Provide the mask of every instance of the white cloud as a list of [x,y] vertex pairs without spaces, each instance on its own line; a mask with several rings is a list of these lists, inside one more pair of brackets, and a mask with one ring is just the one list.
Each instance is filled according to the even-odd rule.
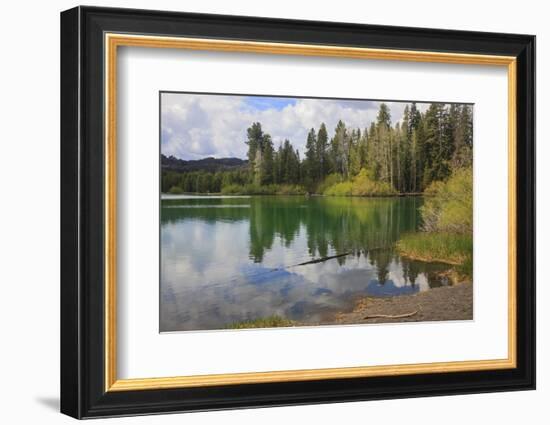
[[[330,137],[339,119],[344,121],[348,127],[364,129],[375,119],[381,102],[319,99],[299,99],[281,108],[258,109],[246,103],[246,96],[203,95],[179,93],[163,93],[161,100],[162,127],[161,131],[162,153],[185,159],[196,159],[209,156],[218,157],[234,157],[245,158],[247,147],[244,143],[246,139],[246,129],[254,122],[260,122],[264,131],[270,134],[276,147],[285,139],[289,139],[303,156],[308,130],[312,128],[318,129],[322,121],[326,124]],[[398,102],[385,102],[389,105],[393,123],[401,120],[406,103]]]

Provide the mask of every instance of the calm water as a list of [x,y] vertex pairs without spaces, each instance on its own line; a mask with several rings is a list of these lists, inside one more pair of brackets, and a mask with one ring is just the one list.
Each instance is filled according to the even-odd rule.
[[[390,198],[260,197],[204,197],[191,196],[162,200],[161,219],[161,286],[160,331],[198,330],[226,328],[232,323],[275,315],[308,324],[314,324],[328,319],[335,312],[351,310],[356,299],[361,296],[391,296],[414,293],[449,283],[437,273],[448,267],[405,260],[393,251],[392,246],[402,233],[419,229],[421,197]],[[301,264],[332,256],[338,257],[311,264]]]

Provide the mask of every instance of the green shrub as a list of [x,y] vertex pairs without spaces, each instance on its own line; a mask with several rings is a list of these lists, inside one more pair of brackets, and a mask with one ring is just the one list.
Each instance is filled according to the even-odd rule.
[[305,188],[299,185],[290,185],[282,184],[284,185],[279,185],[277,190],[277,194],[284,195],[302,195],[306,193],[306,192]]
[[184,192],[181,187],[177,186],[172,186],[169,190],[169,192],[167,193],[174,194],[183,194]]
[[329,187],[334,185],[343,181],[341,174],[335,173],[331,174],[329,174],[324,180],[323,182],[319,184],[317,188],[316,193],[320,194],[324,194],[324,193]]
[[389,183],[376,181],[370,178],[368,172],[362,168],[358,175],[350,181],[346,181],[338,182],[326,187],[322,193],[328,196],[390,196],[398,194],[391,186]]
[[438,232],[461,233],[461,234],[472,233],[473,227],[473,183],[472,168],[456,170],[446,182],[434,182],[426,189],[425,194],[428,195],[424,204],[421,209],[424,230],[432,232]]
[[371,179],[365,169],[361,169],[358,175],[353,179],[352,190],[352,196],[390,196],[398,193],[393,189],[389,183],[385,182],[378,182]]
[[331,196],[351,196],[352,194],[352,182],[347,181],[345,182],[337,183],[329,187],[324,191],[324,195]]
[[221,190],[221,193],[225,195],[236,195],[241,193],[244,187],[236,184],[228,184],[230,185],[223,186]]

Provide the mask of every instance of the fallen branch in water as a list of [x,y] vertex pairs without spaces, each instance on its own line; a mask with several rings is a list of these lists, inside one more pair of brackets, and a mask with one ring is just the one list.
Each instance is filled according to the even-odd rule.
[[317,259],[312,260],[294,265],[286,267],[287,268],[301,266],[305,265],[314,264],[327,261],[333,259],[346,256],[352,254],[349,252],[346,253],[324,257]]
[[[272,269],[268,272],[273,272],[296,267],[306,265],[314,264],[324,262],[329,260],[347,256],[352,254],[352,252],[348,252],[344,253],[315,259],[301,263],[288,266],[284,266]],[[377,247],[365,250],[367,253],[375,250],[386,249],[388,247]]]
[[415,311],[410,313],[401,314],[397,315],[392,315],[378,314],[368,315],[363,318],[364,319],[385,318],[393,319],[404,318],[413,316],[418,313],[418,310]]

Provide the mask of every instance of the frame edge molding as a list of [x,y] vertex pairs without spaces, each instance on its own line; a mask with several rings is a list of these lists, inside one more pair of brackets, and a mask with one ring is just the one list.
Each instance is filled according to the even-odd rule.
[[[377,26],[340,23],[305,21],[89,7],[77,7],[61,13],[61,409],[62,413],[78,418],[85,418],[171,412],[212,410],[234,408],[323,403],[331,402],[535,389],[535,384],[535,128],[535,36]],[[259,39],[268,39],[285,44],[289,39],[320,40],[330,36],[321,29],[335,28],[335,45],[364,44],[374,30],[384,34],[381,40],[391,40],[391,51],[418,45],[428,46],[427,51],[439,51],[438,45],[445,46],[440,51],[479,52],[515,59],[517,76],[516,179],[518,205],[513,213],[516,217],[517,242],[522,246],[517,252],[517,304],[510,310],[517,318],[516,354],[513,365],[507,359],[505,369],[480,371],[415,375],[404,374],[382,377],[338,379],[323,379],[310,385],[307,380],[251,385],[164,387],[158,381],[159,389],[138,391],[125,388],[125,380],[107,379],[106,373],[104,336],[108,329],[104,320],[105,304],[97,299],[100,293],[103,301],[103,281],[106,269],[95,250],[105,248],[105,232],[98,236],[96,224],[107,217],[96,218],[86,208],[98,201],[97,192],[104,191],[105,180],[97,181],[103,172],[97,165],[97,155],[103,154],[96,133],[98,111],[105,107],[105,100],[98,89],[102,75],[104,52],[98,42],[105,32],[136,33],[146,26],[148,33],[164,34],[166,21],[172,23],[169,30],[175,36],[180,35],[183,27],[189,25],[194,33],[205,35],[227,31],[229,39],[237,34],[256,34],[264,24],[267,36],[257,34]],[[273,29],[278,25],[305,30],[288,33]],[[240,25],[230,29],[229,22],[235,19]],[[102,279],[94,269],[99,265],[102,269]]]

